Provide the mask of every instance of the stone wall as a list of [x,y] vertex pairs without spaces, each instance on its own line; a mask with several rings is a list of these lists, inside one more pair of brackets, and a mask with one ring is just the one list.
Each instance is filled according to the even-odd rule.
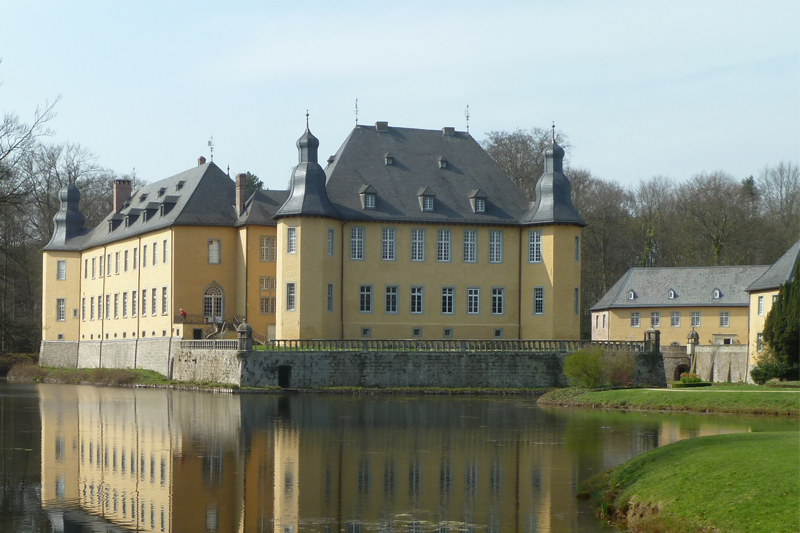
[[635,368],[634,384],[638,386],[667,387],[667,382],[665,372],[664,359],[660,352],[643,352],[636,355]]
[[39,364],[42,366],[70,368],[77,368],[78,364],[78,357],[79,343],[76,341],[49,341],[41,340]]
[[251,354],[260,352],[241,352],[230,350],[196,349],[192,350],[180,348],[178,344],[176,348],[173,364],[172,378],[181,381],[205,382],[207,381],[235,385],[247,385],[240,380],[241,372],[240,354]]
[[136,340],[107,340],[101,341],[100,368],[135,368]]
[[100,368],[101,362],[101,341],[79,341],[77,368]]
[[166,376],[171,377],[172,360],[180,344],[180,339],[169,337],[157,337],[153,338],[145,338],[137,340],[136,359],[136,364],[135,368],[142,369],[153,370]]
[[686,346],[665,346],[661,348],[664,361],[665,374],[667,382],[677,381],[680,375],[679,371],[676,377],[676,371],[681,370],[682,372],[689,371],[691,364],[690,359],[686,352]]
[[696,347],[697,363],[697,372],[703,380],[718,382],[753,382],[749,377],[748,360],[748,345],[708,345]]

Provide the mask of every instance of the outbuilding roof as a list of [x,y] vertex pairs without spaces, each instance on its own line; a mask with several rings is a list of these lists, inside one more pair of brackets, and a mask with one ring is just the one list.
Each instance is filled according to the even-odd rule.
[[761,276],[745,289],[749,292],[754,292],[779,288],[782,284],[792,280],[796,265],[800,259],[800,239],[785,253]]

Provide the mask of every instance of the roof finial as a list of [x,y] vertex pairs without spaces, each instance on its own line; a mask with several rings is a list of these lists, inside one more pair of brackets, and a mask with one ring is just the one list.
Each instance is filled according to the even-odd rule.
[[466,132],[469,133],[469,122],[470,114],[469,107],[468,103],[465,110],[466,124]]
[[552,140],[554,144],[555,142],[555,125],[553,120],[552,127]]
[[213,150],[214,146],[213,141],[213,134],[210,138],[210,139],[208,142],[208,146],[210,149],[210,157],[212,163],[213,161]]
[[306,123],[307,131],[309,128],[309,113],[307,108],[306,113]]
[[355,125],[358,126],[358,98],[356,98],[355,103]]
[[227,168],[227,175],[230,176],[230,166],[228,163]]

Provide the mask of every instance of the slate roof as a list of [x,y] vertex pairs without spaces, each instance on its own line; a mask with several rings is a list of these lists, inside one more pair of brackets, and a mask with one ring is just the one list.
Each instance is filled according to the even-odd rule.
[[785,253],[761,276],[745,289],[749,292],[753,292],[773,289],[777,289],[784,283],[792,280],[795,267],[800,259],[800,239]]
[[[349,220],[370,220],[436,223],[501,224],[517,224],[532,205],[491,158],[468,133],[456,131],[445,135],[443,131],[392,127],[378,132],[375,127],[359,125],[355,127],[326,168],[328,197],[341,218]],[[359,192],[364,185],[369,185],[377,192],[375,209],[362,209]],[[469,197],[477,188],[487,196],[485,213],[473,213]],[[421,211],[418,195],[425,188],[435,192],[434,211]],[[384,156],[387,152],[393,156],[393,165],[387,165]],[[439,157],[447,158],[447,168],[440,168]]]
[[[749,302],[746,290],[750,284],[766,272],[769,266],[723,266],[716,267],[632,268],[589,310],[593,311],[617,308],[668,307],[697,307],[748,306]],[[713,298],[713,291],[718,288],[722,296],[717,299]],[[669,299],[668,294],[671,288],[676,294],[675,299]],[[633,301],[626,298],[632,289],[635,295]]]
[[545,172],[537,182],[535,188],[535,194],[536,200],[523,219],[523,223],[532,225],[547,224],[574,224],[582,227],[587,225],[572,204],[571,193],[571,185],[567,177],[563,174],[562,167],[564,151],[554,140],[546,151]]
[[273,217],[289,196],[289,191],[282,190],[258,190],[246,201],[244,211],[237,221],[236,226],[250,225],[277,226],[277,221]]

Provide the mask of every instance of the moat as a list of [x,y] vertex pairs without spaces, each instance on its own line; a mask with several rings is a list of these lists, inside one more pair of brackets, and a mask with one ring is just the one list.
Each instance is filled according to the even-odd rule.
[[614,531],[596,520],[587,504],[574,498],[579,483],[642,452],[682,439],[721,433],[790,430],[797,422],[781,418],[620,412],[537,407],[534,397],[476,397],[285,395],[227,395],[166,390],[105,388],[88,386],[14,384],[0,381],[2,440],[0,451],[0,530],[44,532],[125,531],[312,532],[587,532]]

